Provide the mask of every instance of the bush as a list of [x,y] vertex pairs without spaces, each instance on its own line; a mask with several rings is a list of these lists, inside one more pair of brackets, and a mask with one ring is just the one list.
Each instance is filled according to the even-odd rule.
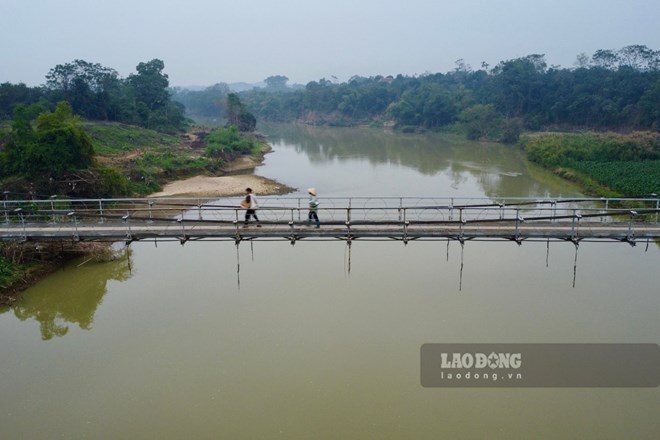
[[207,144],[207,148],[205,153],[207,157],[221,158],[226,159],[232,159],[243,154],[251,154],[255,153],[256,145],[254,141],[240,134],[238,130],[234,125],[230,127],[215,129],[206,137]]
[[106,167],[101,167],[97,169],[97,171],[100,177],[100,182],[98,186],[98,192],[97,197],[108,197],[108,198],[120,196],[129,195],[129,182],[127,177],[114,168]]

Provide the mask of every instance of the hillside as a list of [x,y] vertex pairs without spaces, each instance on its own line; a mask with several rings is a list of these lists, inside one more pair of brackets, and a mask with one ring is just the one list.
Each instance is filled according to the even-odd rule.
[[195,127],[189,132],[176,136],[170,135],[139,127],[118,123],[96,122],[85,122],[82,127],[93,138],[97,161],[102,165],[115,168],[128,178],[131,192],[142,195],[160,190],[163,184],[176,178],[198,174],[216,172],[220,170],[220,164],[203,156],[206,146],[204,139],[210,130],[205,128]]

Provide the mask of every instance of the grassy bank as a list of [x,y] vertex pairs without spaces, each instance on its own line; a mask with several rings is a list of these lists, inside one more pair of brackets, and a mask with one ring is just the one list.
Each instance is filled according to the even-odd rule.
[[177,136],[173,136],[142,128],[123,124],[94,122],[84,124],[85,130],[93,137],[97,160],[103,165],[116,169],[128,179],[128,190],[133,195],[146,195],[161,190],[163,185],[171,181],[201,174],[214,175],[221,175],[229,163],[241,156],[248,155],[260,160],[268,149],[267,144],[253,134],[239,132],[234,128],[218,128],[213,130],[203,127],[195,127],[188,132]]
[[640,196],[660,193],[660,133],[650,132],[640,132],[631,134],[601,133],[568,134],[564,133],[536,134],[523,136],[520,142],[529,159],[560,176],[581,185],[588,194],[598,196]]

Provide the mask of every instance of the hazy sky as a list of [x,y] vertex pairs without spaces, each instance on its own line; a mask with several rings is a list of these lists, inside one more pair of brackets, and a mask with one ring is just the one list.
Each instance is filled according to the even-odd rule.
[[633,44],[643,44],[660,51],[660,0],[339,0],[327,1],[305,0],[0,0],[0,82],[25,83],[31,86],[43,84],[48,71],[56,65],[80,59],[116,69],[123,78],[133,73],[138,63],[156,58],[163,60],[172,86],[209,85],[219,82],[258,82],[271,75],[286,75],[293,84],[335,76],[342,82],[354,75],[364,76],[398,74],[410,75],[451,71],[459,57],[476,69],[484,61],[493,66],[500,61],[537,53],[545,54],[549,65],[572,66],[579,52],[591,55],[598,49],[616,49]]

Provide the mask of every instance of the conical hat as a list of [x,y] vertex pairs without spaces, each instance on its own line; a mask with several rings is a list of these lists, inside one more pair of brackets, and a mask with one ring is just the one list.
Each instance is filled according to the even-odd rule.
[[308,193],[314,196],[318,195],[317,194],[317,193],[316,189],[312,187],[313,188],[308,188]]

